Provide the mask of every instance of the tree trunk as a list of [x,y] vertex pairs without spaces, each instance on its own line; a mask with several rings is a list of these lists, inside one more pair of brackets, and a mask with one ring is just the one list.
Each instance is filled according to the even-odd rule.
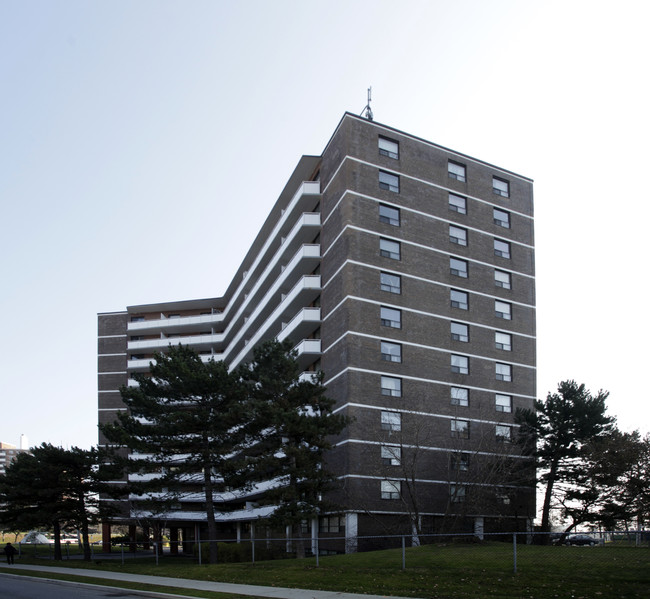
[[296,541],[295,545],[296,549],[296,558],[301,559],[306,557],[306,553],[305,540],[303,536],[302,529],[302,523],[298,523],[292,527],[292,535]]
[[54,536],[54,560],[62,561],[61,535],[60,523],[57,519],[53,524]]
[[206,465],[203,470],[204,474],[204,481],[206,508],[207,523],[208,527],[209,555],[209,563],[214,564],[218,563],[218,546],[216,538],[217,534],[214,508],[213,501],[213,488],[210,465]]
[[[558,460],[554,459],[551,465],[548,478],[542,510],[541,531],[545,533],[550,533],[550,508],[554,484],[557,476]],[[543,544],[548,544],[548,535],[543,535]]]
[[82,540],[84,561],[91,561],[91,551],[89,537],[89,528],[88,521],[85,515],[86,511],[85,498],[84,493],[78,493],[78,500],[80,508],[81,522],[81,533]]
[[84,519],[81,524],[82,539],[83,549],[83,556],[84,561],[91,561],[91,550],[89,536],[89,528],[88,521]]

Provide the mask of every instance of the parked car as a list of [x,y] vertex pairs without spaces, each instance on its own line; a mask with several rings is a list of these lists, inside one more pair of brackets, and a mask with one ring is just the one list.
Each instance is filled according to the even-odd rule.
[[594,546],[598,544],[598,540],[588,535],[584,534],[576,534],[567,536],[564,542],[566,546],[577,545],[585,545]]

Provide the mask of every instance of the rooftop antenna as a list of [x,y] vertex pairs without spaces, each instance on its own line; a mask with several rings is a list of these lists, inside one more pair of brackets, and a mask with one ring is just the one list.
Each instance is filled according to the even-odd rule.
[[365,116],[366,120],[373,121],[373,114],[370,106],[371,98],[371,87],[368,88],[367,100],[367,104],[363,110],[362,109],[361,116]]

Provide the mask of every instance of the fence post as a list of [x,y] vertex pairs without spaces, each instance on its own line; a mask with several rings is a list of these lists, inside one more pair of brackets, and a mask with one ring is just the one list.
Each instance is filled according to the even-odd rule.
[[319,545],[318,540],[319,542],[318,532],[315,539],[316,567],[319,567]]
[[154,540],[153,545],[155,556],[155,561],[157,566],[159,565],[158,546],[158,542]]
[[253,565],[255,562],[255,523],[251,522],[250,534],[251,538],[251,559]]
[[402,570],[405,570],[405,545],[406,547],[405,541],[405,537],[406,536],[402,535]]
[[123,566],[124,564],[124,545],[122,541],[121,546],[121,562]]
[[517,571],[517,533],[513,532],[513,564],[514,572],[516,575]]

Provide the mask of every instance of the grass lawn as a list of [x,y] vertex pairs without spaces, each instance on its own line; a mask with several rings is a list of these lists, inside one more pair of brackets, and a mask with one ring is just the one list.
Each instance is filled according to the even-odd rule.
[[[120,560],[96,559],[89,563],[73,560],[57,562],[57,566],[99,569],[154,575],[228,582],[425,598],[456,598],[467,597],[544,599],[549,598],[650,598],[650,548],[607,545],[603,547],[547,547],[519,545],[517,549],[517,574],[513,573],[512,544],[494,542],[482,544],[427,545],[406,550],[406,569],[402,571],[402,554],[400,549],[345,555],[322,557],[317,568],[315,558],[263,562],[208,565],[199,566],[192,558],[162,557],[157,567],[153,558],[128,559],[123,566]],[[20,562],[54,565],[52,561],[35,559],[24,556]]]

